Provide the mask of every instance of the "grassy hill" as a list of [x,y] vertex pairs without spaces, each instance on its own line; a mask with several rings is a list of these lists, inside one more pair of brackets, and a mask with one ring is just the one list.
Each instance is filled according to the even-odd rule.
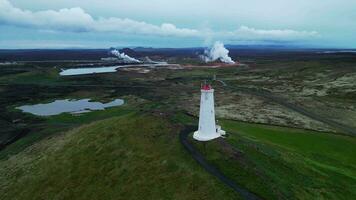
[[236,194],[204,171],[185,151],[178,141],[178,135],[179,127],[175,127],[166,119],[150,115],[128,114],[120,117],[116,117],[92,123],[62,134],[41,141],[6,160],[0,160],[0,199],[102,199],[237,199]]
[[222,127],[230,134],[225,140],[216,140],[209,142],[204,146],[200,143],[194,142],[197,147],[203,152],[209,161],[216,166],[229,177],[267,199],[356,199],[356,140],[354,137],[324,133],[307,130],[245,123],[227,120],[221,120]]

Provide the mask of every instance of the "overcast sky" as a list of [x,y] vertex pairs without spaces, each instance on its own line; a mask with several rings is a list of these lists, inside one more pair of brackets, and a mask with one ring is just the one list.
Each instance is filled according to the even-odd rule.
[[111,46],[191,47],[196,46],[206,46],[217,40],[230,44],[262,44],[291,45],[313,47],[325,47],[356,48],[356,0],[256,0],[124,0],[0,0],[0,48],[107,48]]

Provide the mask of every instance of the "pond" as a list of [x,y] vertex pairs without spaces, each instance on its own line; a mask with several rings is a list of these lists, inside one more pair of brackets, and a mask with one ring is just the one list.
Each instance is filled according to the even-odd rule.
[[107,67],[103,67],[87,68],[74,68],[62,70],[60,73],[61,76],[81,75],[88,74],[103,73],[116,72],[116,69],[120,67],[121,66],[111,66]]
[[[109,66],[105,67],[94,67],[76,68],[62,69],[62,70],[59,74],[62,76],[66,76],[83,75],[88,74],[105,73],[109,73],[116,72],[118,68],[139,67],[145,67],[151,68],[163,66],[165,66],[168,64],[165,62],[157,62],[155,63],[142,64],[126,65]],[[180,65],[174,64],[170,64],[171,68],[173,66],[175,67]]]
[[15,109],[19,109],[25,112],[40,116],[46,116],[57,115],[63,113],[71,113],[73,114],[89,112],[95,110],[103,110],[106,108],[123,105],[124,101],[124,100],[120,99],[116,99],[112,101],[107,103],[95,102],[90,101],[90,99],[73,100],[67,99],[63,99],[65,100],[56,100],[53,102],[44,104],[26,105],[18,107]]

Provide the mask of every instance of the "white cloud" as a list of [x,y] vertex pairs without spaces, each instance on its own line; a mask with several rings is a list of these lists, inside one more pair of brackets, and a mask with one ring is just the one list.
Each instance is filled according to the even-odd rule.
[[146,34],[166,36],[174,36],[183,37],[188,36],[190,37],[199,36],[199,31],[193,29],[181,28],[177,28],[174,24],[164,23],[159,26],[129,19],[115,18],[103,18],[95,19],[79,7],[61,9],[57,11],[53,10],[49,10],[34,12],[14,7],[8,0],[0,0],[0,23],[18,26],[33,27],[45,30],[53,30],[69,32],[85,32],[89,31],[100,32],[115,32],[141,34]]
[[266,30],[251,28],[246,26],[242,26],[233,31],[210,31],[187,28],[177,28],[174,24],[164,23],[160,25],[156,25],[140,21],[124,18],[111,17],[107,18],[101,17],[95,18],[79,7],[67,8],[56,10],[33,11],[21,9],[14,6],[7,0],[0,0],[0,25],[5,24],[15,26],[26,27],[50,31],[77,32],[114,32],[128,34],[150,35],[161,36],[186,37],[195,37],[202,40],[209,38],[228,40],[275,40],[279,41],[302,40],[315,37],[319,34],[314,31],[298,31],[286,29],[284,30]]
[[196,37],[200,34],[198,30],[192,29],[182,28],[178,28],[174,25],[169,23],[164,23],[159,26],[147,23],[125,18],[126,19],[116,18],[99,18],[98,20],[94,21],[91,27],[92,31],[107,32],[135,33],[139,34],[156,35],[168,36],[189,37]]
[[251,28],[246,26],[240,26],[239,28],[234,31],[223,33],[221,34],[227,36],[225,37],[240,39],[238,38],[242,38],[245,40],[296,40],[315,37],[319,35],[318,32],[314,31],[297,31],[288,29],[278,30],[267,30]]

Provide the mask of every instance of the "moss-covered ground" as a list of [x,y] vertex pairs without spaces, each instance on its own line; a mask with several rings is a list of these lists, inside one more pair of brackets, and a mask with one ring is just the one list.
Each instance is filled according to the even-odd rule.
[[272,126],[238,122],[225,120],[219,121],[228,133],[227,139],[209,142],[204,145],[200,143],[194,142],[212,164],[216,166],[228,176],[247,188],[268,199],[352,199],[356,198],[355,187],[356,189],[356,139],[353,137],[337,135],[306,130]]
[[0,161],[0,199],[94,199],[219,199],[236,199],[240,198],[235,193],[206,172],[190,157],[179,143],[178,136],[179,128],[174,126],[170,121],[164,118],[146,114],[128,114],[116,117],[92,123],[59,135],[45,139],[6,161]]
[[[202,81],[211,79],[214,75],[232,86],[268,90],[327,118],[355,127],[355,93],[354,89],[355,61],[354,56],[315,57],[311,55],[294,59],[286,54],[277,58],[271,57],[251,57],[254,62],[247,68],[232,67],[214,68],[187,68],[179,70],[153,69],[147,74],[122,71],[115,73],[62,77],[58,75],[60,67],[71,67],[72,63],[25,63],[0,67],[0,199],[235,199],[239,197],[228,188],[206,172],[195,162],[179,143],[178,134],[184,125],[197,125],[197,118],[193,116],[199,105],[199,86]],[[267,125],[220,119],[219,123],[230,134],[224,139],[202,144],[193,142],[204,154],[209,162],[240,185],[266,199],[356,199],[356,142],[355,137],[307,130]],[[125,99],[125,105],[79,115],[63,114],[56,116],[42,117],[21,113],[15,106],[40,103],[67,98],[90,98],[97,101],[108,101],[118,98]],[[225,89],[218,83],[214,83],[217,93],[217,106],[228,104],[244,106],[249,99],[257,97],[240,98],[242,94]],[[256,117],[246,118],[246,113],[229,109],[233,113],[239,112],[243,121],[256,122]],[[264,114],[252,106],[249,113]],[[293,119],[293,115],[287,115],[290,110],[284,108],[289,122]],[[305,129],[306,121],[297,126]],[[269,120],[270,112],[263,115]],[[191,64],[195,62],[185,60]],[[291,126],[285,123],[280,125]]]

